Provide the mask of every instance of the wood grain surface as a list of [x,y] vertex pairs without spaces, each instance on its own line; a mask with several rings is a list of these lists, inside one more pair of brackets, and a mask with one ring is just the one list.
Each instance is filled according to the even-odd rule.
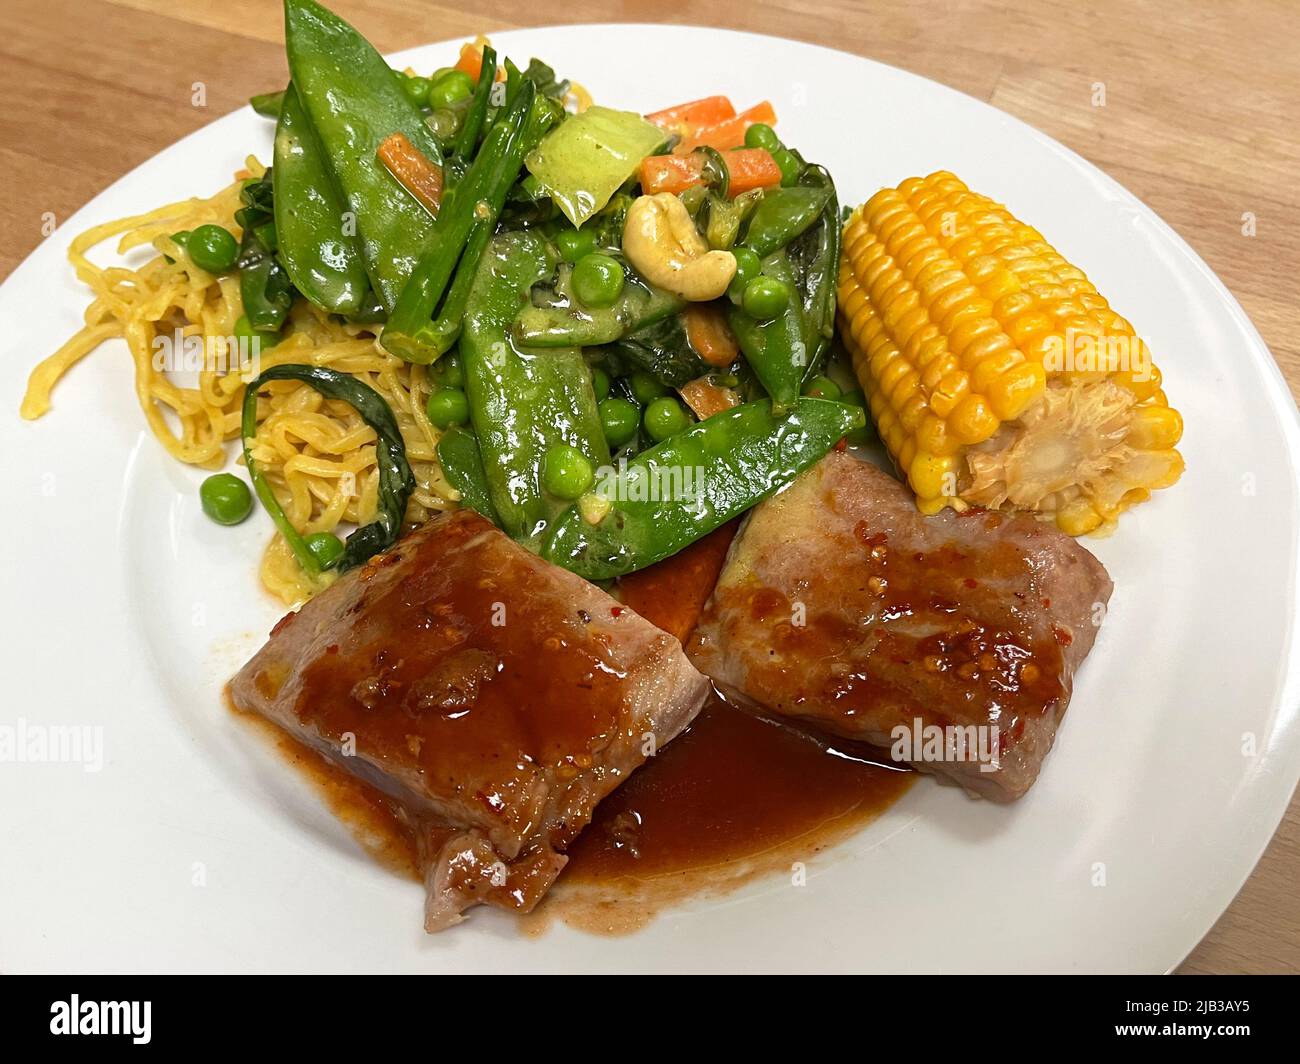
[[[844,49],[925,75],[1000,107],[1055,137],[1116,178],[1178,230],[1228,285],[1259,328],[1295,393],[1300,392],[1300,343],[1295,332],[1300,286],[1300,6],[1292,0],[1093,0],[1087,4],[1050,0],[1013,6],[992,0],[851,3],[846,0],[755,0],[743,5],[714,0],[516,2],[480,0],[464,7],[417,0],[334,0],[331,6],[359,26],[382,51],[524,25],[594,21],[659,21],[728,27],[791,37]],[[38,244],[45,210],[61,221],[112,182],[170,143],[286,79],[280,4],[270,0],[0,0],[0,162],[10,194],[0,198],[0,276],[5,276]],[[1179,970],[1186,972],[1300,972],[1300,801],[1295,800],[1267,852],[1233,904]],[[194,107],[191,93],[197,80],[207,88],[205,106]],[[1095,84],[1105,84],[1106,106],[1093,106]],[[1254,236],[1242,233],[1246,216],[1254,218]]]

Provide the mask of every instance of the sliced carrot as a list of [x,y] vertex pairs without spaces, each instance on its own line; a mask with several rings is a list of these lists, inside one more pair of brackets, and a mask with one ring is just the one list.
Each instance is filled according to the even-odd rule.
[[679,391],[686,404],[699,419],[703,420],[739,405],[740,399],[736,390],[713,383],[706,375],[695,379],[682,386]]
[[699,156],[660,155],[647,157],[641,162],[640,177],[643,192],[649,196],[665,191],[676,194],[701,182],[703,161]]
[[714,125],[735,117],[736,113],[734,107],[728,97],[719,95],[692,101],[658,111],[645,116],[648,121],[667,130],[679,131],[679,127],[684,126],[696,127]]
[[375,152],[385,167],[410,194],[435,216],[439,211],[443,188],[443,170],[416,148],[402,132],[395,132],[384,139]]
[[465,73],[476,82],[480,76],[482,64],[482,47],[472,43],[467,43],[461,46],[459,58],[454,68]]
[[683,312],[683,321],[689,345],[702,360],[711,366],[719,368],[730,366],[740,355],[738,344],[728,325],[721,309],[716,303],[691,303]]
[[[481,43],[475,42],[468,42],[462,46],[459,58],[454,68],[467,74],[476,83],[481,75],[483,52],[483,47]],[[499,63],[495,73],[494,80],[499,82],[506,80],[506,72],[503,65]]]
[[[703,178],[703,158],[700,154],[649,156],[641,163],[640,178],[643,192],[648,195],[666,192],[677,194],[701,182]],[[729,173],[729,195],[733,197],[757,188],[774,187],[780,183],[782,175],[772,155],[764,149],[739,149],[724,152],[722,156]]]
[[754,123],[776,124],[776,114],[770,102],[764,101],[732,118],[710,126],[696,130],[689,136],[685,137],[675,150],[679,154],[685,154],[701,146],[709,146],[719,150],[743,147],[745,132]]
[[757,188],[775,187],[781,183],[782,173],[771,153],[764,149],[742,149],[723,151],[722,156],[728,169],[729,179],[729,196],[734,197]]

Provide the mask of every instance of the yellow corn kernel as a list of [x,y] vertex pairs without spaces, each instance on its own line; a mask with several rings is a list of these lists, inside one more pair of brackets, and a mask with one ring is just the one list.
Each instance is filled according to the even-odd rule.
[[1184,466],[1175,446],[1182,435],[1182,417],[1170,408],[1148,347],[1079,270],[1001,205],[968,189],[954,174],[940,172],[880,191],[853,213],[845,229],[838,292],[841,331],[882,439],[917,495],[922,512],[976,505],[1039,512],[1073,535],[1110,526],[1121,511],[1178,480]]

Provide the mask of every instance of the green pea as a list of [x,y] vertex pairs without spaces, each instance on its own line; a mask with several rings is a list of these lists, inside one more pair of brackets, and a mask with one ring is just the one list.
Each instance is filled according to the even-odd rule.
[[323,569],[330,569],[342,555],[344,550],[344,543],[339,537],[329,532],[319,532],[305,536],[305,544],[315,557]]
[[205,479],[200,488],[200,500],[202,509],[209,518],[222,525],[234,525],[244,520],[252,510],[252,494],[244,480],[230,473],[218,473]]
[[781,186],[789,187],[795,184],[802,172],[803,166],[793,152],[785,148],[780,148],[772,152],[774,160],[782,174]]
[[449,107],[471,96],[474,88],[474,81],[464,71],[454,70],[433,81],[428,91],[426,100],[429,107],[436,109]]
[[781,141],[771,126],[765,123],[755,123],[746,128],[744,142],[746,148],[761,148],[773,153],[783,148]]
[[556,236],[554,241],[563,261],[570,263],[576,263],[585,256],[592,253],[595,248],[595,234],[593,230],[572,229],[568,228],[561,230]]
[[435,375],[441,387],[445,388],[460,389],[464,387],[465,376],[462,359],[458,353],[453,352],[440,359],[435,365]]
[[462,389],[447,387],[433,393],[428,400],[426,411],[429,419],[436,427],[443,429],[466,423],[469,418],[468,400],[465,393]]
[[745,286],[743,294],[743,308],[750,316],[760,321],[767,321],[775,318],[785,311],[790,299],[790,289],[784,282],[778,279],[761,275],[751,279]]
[[608,444],[612,447],[619,447],[629,442],[636,434],[640,421],[640,413],[636,406],[624,399],[616,397],[609,397],[599,401],[598,410],[604,435]]
[[750,280],[759,275],[761,268],[761,262],[756,253],[746,247],[734,247],[732,253],[736,260],[736,273],[728,288],[728,294],[734,302],[740,303],[746,285]]
[[611,379],[608,373],[602,367],[595,366],[591,368],[593,388],[598,401],[605,398],[609,395],[611,387]]
[[400,80],[403,91],[409,100],[418,107],[424,106],[429,95],[431,87],[431,83],[429,79],[423,76],[403,74]]
[[190,233],[185,245],[191,260],[202,269],[214,274],[220,274],[229,271],[235,264],[238,258],[239,246],[233,235],[226,229],[221,226],[209,223],[197,227]]
[[273,347],[281,341],[282,337],[280,331],[268,330],[258,330],[253,328],[247,316],[242,314],[234,326],[234,337],[241,347],[241,354],[255,356],[262,351]]
[[841,398],[842,392],[838,385],[829,378],[823,375],[819,375],[812,378],[804,389],[803,394],[808,397],[835,400]]
[[656,398],[667,394],[669,389],[651,374],[644,371],[636,371],[629,380],[632,393],[639,404],[646,405]]
[[546,452],[543,460],[542,481],[545,490],[561,499],[574,500],[584,494],[594,483],[594,472],[590,460],[578,449],[569,445],[560,444],[550,447]]
[[647,433],[656,443],[687,429],[691,422],[682,405],[672,397],[664,396],[654,400],[646,407],[644,415],[644,424]]
[[615,302],[622,293],[624,285],[624,275],[621,265],[612,257],[599,253],[589,253],[578,260],[573,270],[572,280],[574,293],[580,301],[590,308],[605,308]]

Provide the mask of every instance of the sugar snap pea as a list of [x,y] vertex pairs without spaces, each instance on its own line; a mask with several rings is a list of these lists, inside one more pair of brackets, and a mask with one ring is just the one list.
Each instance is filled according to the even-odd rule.
[[461,428],[454,428],[444,433],[438,442],[436,450],[442,471],[447,480],[462,496],[462,504],[472,509],[499,526],[500,520],[491,501],[491,494],[478,443],[473,433]]
[[290,85],[284,94],[275,137],[273,174],[275,226],[281,261],[297,289],[313,303],[329,312],[348,315],[358,312],[367,296],[369,284],[358,240],[344,229],[345,204],[333,181],[326,158],[294,87]]
[[608,579],[641,569],[673,554],[772,494],[829,451],[842,437],[864,423],[863,410],[833,401],[802,398],[783,417],[775,415],[768,401],[751,402],[706,419],[644,451],[620,468],[606,471],[591,492],[558,518],[543,548],[543,557],[590,580]]
[[528,545],[535,547],[551,521],[569,504],[547,493],[540,480],[545,454],[558,443],[576,448],[597,468],[609,460],[587,363],[578,348],[532,350],[515,343],[508,330],[533,285],[554,270],[554,254],[548,242],[535,232],[519,231],[496,236],[480,260],[467,304],[459,348],[463,362],[471,419],[479,446],[491,499],[504,531]]
[[380,142],[391,133],[402,132],[421,153],[441,165],[441,152],[418,107],[405,95],[399,75],[353,27],[311,0],[285,0],[286,44],[291,77],[353,218],[371,283],[390,313],[433,231],[433,217],[389,173],[375,155]]

